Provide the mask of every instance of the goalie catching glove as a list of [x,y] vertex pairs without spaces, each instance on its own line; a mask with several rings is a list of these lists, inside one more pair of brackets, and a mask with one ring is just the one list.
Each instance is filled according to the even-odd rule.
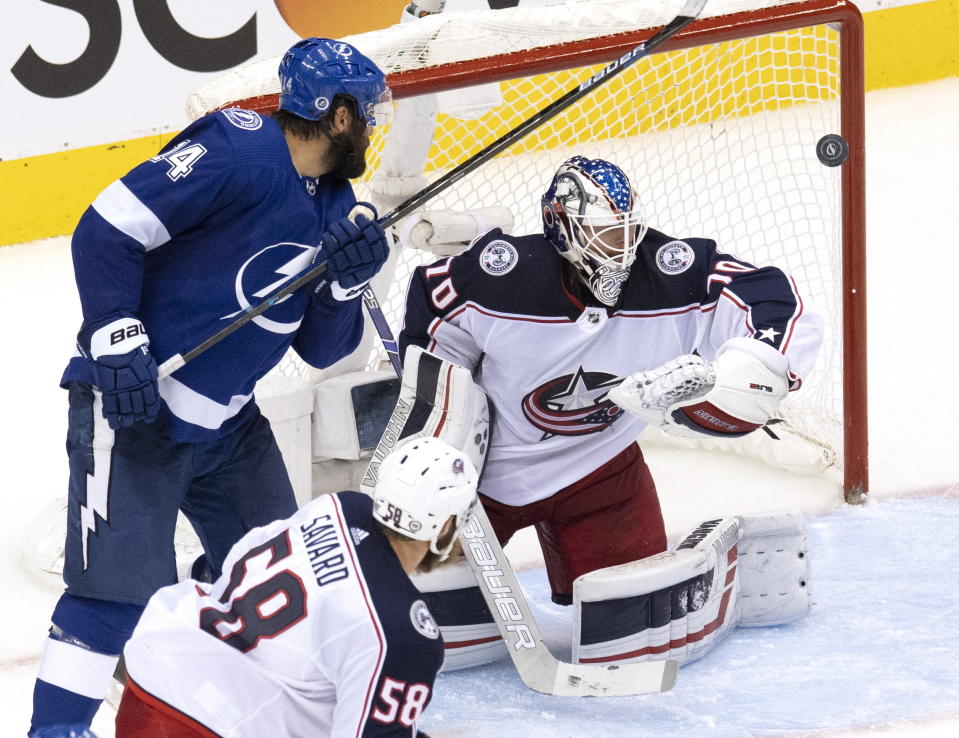
[[751,338],[733,338],[723,344],[712,363],[693,353],[680,356],[655,369],[632,374],[609,393],[609,399],[623,409],[670,433],[688,436],[708,435],[723,437],[739,437],[763,426],[776,416],[781,402],[788,392],[787,359],[773,348]]

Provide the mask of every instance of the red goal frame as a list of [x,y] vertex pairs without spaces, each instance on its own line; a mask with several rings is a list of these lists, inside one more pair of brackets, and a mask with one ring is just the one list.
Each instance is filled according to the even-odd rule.
[[[842,225],[841,230],[842,265],[843,437],[843,495],[848,503],[862,502],[869,489],[866,312],[864,49],[863,19],[857,7],[847,0],[812,0],[696,20],[655,50],[652,54],[816,25],[832,24],[840,34],[840,101],[841,133],[850,148],[841,172]],[[650,37],[655,29],[645,29],[606,36],[389,74],[388,81],[395,99],[577,67],[611,62]],[[278,94],[268,94],[232,102],[225,107],[238,107],[265,112],[277,108]]]

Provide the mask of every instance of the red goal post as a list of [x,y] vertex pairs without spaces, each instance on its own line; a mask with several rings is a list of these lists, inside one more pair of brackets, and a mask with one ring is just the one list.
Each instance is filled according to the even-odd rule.
[[[858,9],[845,0],[815,0],[787,3],[776,0],[711,0],[701,17],[651,54],[440,195],[426,206],[463,211],[504,204],[514,213],[517,233],[538,229],[538,198],[556,165],[573,153],[607,157],[628,171],[646,204],[651,226],[675,236],[710,236],[732,254],[759,263],[774,263],[789,271],[826,323],[826,339],[815,373],[789,401],[785,439],[771,450],[747,447],[743,452],[787,468],[835,475],[847,501],[858,501],[868,489],[867,445],[863,29]],[[395,100],[435,100],[430,150],[418,174],[433,180],[648,37],[678,9],[654,0],[582,0],[576,3],[445,14],[347,38],[385,69]],[[276,58],[239,69],[197,92],[187,103],[191,118],[225,106],[268,112],[277,106]],[[400,326],[406,279],[414,265],[436,258],[426,252],[403,253],[388,289],[377,291],[394,331]],[[818,139],[837,132],[848,142],[849,155],[840,167],[825,167],[814,154]],[[373,176],[382,163],[388,129],[375,135],[370,158]],[[357,186],[358,196],[377,199],[368,174]],[[796,443],[810,446],[795,458],[779,458]],[[401,102],[393,126],[400,126]]]

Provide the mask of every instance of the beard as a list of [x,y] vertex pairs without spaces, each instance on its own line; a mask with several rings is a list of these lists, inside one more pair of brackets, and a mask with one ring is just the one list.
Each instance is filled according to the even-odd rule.
[[363,175],[367,167],[365,156],[370,143],[366,130],[366,121],[353,120],[350,130],[328,135],[331,145],[327,155],[331,166],[327,173],[335,179],[355,179]]

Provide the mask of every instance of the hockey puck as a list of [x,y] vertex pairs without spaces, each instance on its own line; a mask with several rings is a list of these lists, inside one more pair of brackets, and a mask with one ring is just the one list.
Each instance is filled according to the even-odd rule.
[[820,139],[816,145],[816,154],[821,163],[829,167],[835,167],[840,165],[846,160],[848,153],[848,145],[845,139],[841,135],[835,134],[827,134]]

